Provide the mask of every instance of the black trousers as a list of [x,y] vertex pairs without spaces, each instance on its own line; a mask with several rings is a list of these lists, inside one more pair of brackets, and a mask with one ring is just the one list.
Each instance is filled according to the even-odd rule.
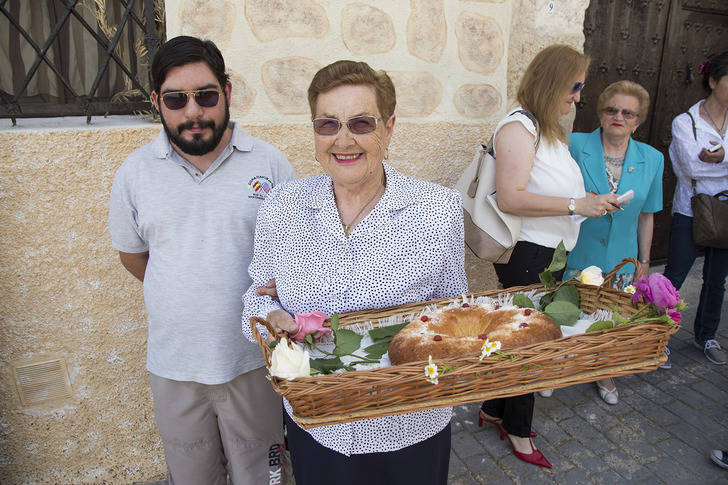
[[360,454],[346,456],[320,444],[308,433],[297,425],[288,414],[284,412],[287,432],[287,440],[292,462],[296,485],[411,485],[446,485],[449,467],[451,440],[451,427],[449,423],[445,428],[430,438],[397,451]]
[[[550,264],[555,249],[524,241],[519,241],[514,248],[509,262],[505,264],[493,264],[503,288],[528,285],[541,282],[537,276]],[[491,417],[502,418],[504,428],[509,434],[520,437],[530,437],[535,397],[532,392],[524,395],[490,400],[484,402],[480,408]],[[555,279],[560,280],[563,275],[563,270],[553,275]]]

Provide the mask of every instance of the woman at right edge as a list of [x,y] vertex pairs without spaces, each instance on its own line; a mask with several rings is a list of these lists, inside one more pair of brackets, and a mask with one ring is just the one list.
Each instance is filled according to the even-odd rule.
[[726,278],[728,274],[728,249],[698,246],[693,239],[693,215],[690,197],[699,193],[714,195],[728,188],[728,51],[708,58],[697,69],[703,76],[703,86],[708,96],[694,104],[688,111],[677,116],[672,123],[672,141],[669,148],[670,159],[677,180],[672,207],[672,220],[669,239],[668,259],[664,274],[679,290],[700,251],[704,248],[703,279],[694,325],[694,345],[703,351],[706,358],[713,364],[722,365],[726,364],[726,354],[716,339],[716,333],[720,323]]
[[[617,196],[613,194],[595,195],[586,193],[580,169],[568,151],[566,134],[558,121],[559,117],[569,114],[572,105],[579,101],[590,59],[567,45],[552,45],[539,52],[528,66],[519,86],[517,97],[520,106],[512,111],[497,125],[494,138],[494,153],[496,157],[496,184],[498,206],[502,211],[524,217],[518,241],[507,264],[494,264],[496,272],[504,288],[539,283],[538,275],[550,264],[556,246],[563,240],[567,250],[573,249],[578,237],[579,225],[571,216],[601,217],[618,209]],[[529,463],[551,468],[551,464],[533,444],[531,430],[535,395],[530,394],[484,401],[479,414],[479,425],[484,421],[498,426],[502,436],[507,436],[516,456]]]

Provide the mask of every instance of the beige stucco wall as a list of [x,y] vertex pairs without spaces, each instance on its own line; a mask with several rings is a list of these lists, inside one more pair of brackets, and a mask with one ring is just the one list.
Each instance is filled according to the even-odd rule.
[[[124,126],[96,118],[89,129],[76,120],[41,129],[41,121],[21,119],[13,129],[8,120],[0,121],[0,395],[0,483],[129,483],[163,477],[164,457],[155,427],[144,364],[147,332],[140,284],[122,270],[106,230],[107,198],[114,171],[129,152],[154,138],[160,126],[139,121]],[[167,1],[168,36],[188,33],[210,38],[220,45],[234,75],[233,114],[249,132],[283,149],[301,176],[318,173],[305,111],[298,97],[313,69],[339,58],[363,59],[376,68],[393,71],[400,103],[390,159],[402,172],[449,186],[471,158],[473,144],[489,137],[493,126],[512,100],[518,77],[535,52],[554,41],[583,45],[582,24],[587,1],[451,0],[373,1],[362,3],[348,1],[226,0],[206,4],[206,16],[188,14],[198,8],[199,0]],[[23,405],[18,396],[14,370],[46,359],[61,360],[69,372],[70,395],[39,405]],[[467,269],[472,291],[495,287],[492,266],[467,255]],[[500,99],[497,108],[478,106],[484,100]],[[372,38],[359,23],[384,34]],[[271,5],[284,10],[287,15],[270,14]],[[283,76],[291,80],[286,85],[276,84]]]

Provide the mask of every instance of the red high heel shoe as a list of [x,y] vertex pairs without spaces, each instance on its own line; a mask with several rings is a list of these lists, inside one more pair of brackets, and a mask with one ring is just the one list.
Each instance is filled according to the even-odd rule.
[[[478,426],[482,427],[484,422],[495,425],[499,428],[501,434],[500,439],[503,440],[506,432],[502,426],[502,418],[492,418],[486,415],[482,409],[480,408],[478,418]],[[533,438],[538,436],[536,432],[531,432],[531,437]]]
[[535,448],[530,438],[529,437],[529,442],[532,452],[528,454],[517,451],[513,443],[510,435],[501,428],[501,440],[503,440],[504,436],[507,437],[509,442],[516,457],[526,462],[548,468],[552,468],[552,466],[545,457],[540,450],[536,449]]
[[482,428],[484,422],[495,425],[500,428],[501,427],[502,419],[500,418],[492,418],[485,414],[481,408],[478,415],[478,426]]

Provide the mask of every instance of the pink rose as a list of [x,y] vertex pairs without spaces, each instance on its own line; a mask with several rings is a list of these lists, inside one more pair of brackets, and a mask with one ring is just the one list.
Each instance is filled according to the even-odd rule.
[[666,277],[659,273],[653,273],[647,278],[643,276],[635,285],[636,291],[633,297],[634,302],[638,300],[641,295],[646,303],[652,303],[661,314],[667,310],[674,309],[680,302],[680,298],[679,294],[670,281]]
[[651,288],[649,286],[647,277],[643,276],[637,281],[632,284],[636,288],[632,298],[634,302],[639,302],[641,296],[645,303],[652,302]]
[[673,310],[668,310],[668,314],[669,318],[677,324],[681,323],[681,313],[677,311]]
[[318,311],[302,314],[295,313],[294,318],[295,322],[298,326],[299,330],[295,335],[290,335],[298,342],[302,342],[307,335],[319,332],[320,334],[331,333],[331,329],[323,327],[323,323],[327,316],[327,315]]

